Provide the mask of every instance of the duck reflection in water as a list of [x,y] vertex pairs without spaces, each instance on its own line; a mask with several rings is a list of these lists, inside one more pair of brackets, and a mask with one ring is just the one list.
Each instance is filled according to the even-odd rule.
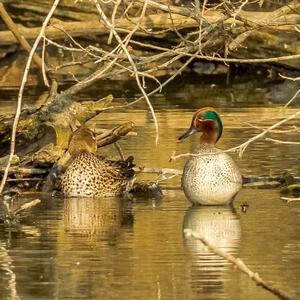
[[[241,230],[240,221],[237,216],[232,207],[208,206],[192,206],[187,211],[184,217],[183,224],[183,230],[190,229],[208,240],[211,244],[228,253],[235,254],[238,250],[241,237]],[[192,288],[199,294],[207,295],[207,293],[212,294],[212,299],[223,294],[224,294],[224,285],[226,278],[226,273],[229,267],[229,263],[224,259],[215,254],[206,248],[204,244],[199,240],[194,239],[192,236],[184,236],[184,243],[187,250],[191,255],[190,268]]]
[[107,292],[104,286],[106,281],[109,276],[107,270],[114,266],[118,266],[120,259],[119,255],[115,255],[117,247],[122,241],[124,233],[132,227],[133,223],[132,211],[128,204],[117,197],[108,197],[102,199],[81,197],[83,198],[64,198],[62,226],[63,230],[59,231],[57,253],[55,258],[57,271],[59,278],[56,290],[56,298],[65,298],[66,293],[70,299],[98,299],[99,297],[94,295],[102,295],[103,289]]
[[100,237],[102,239],[115,239],[119,232],[122,226],[132,225],[133,219],[130,208],[126,200],[115,197],[109,197],[104,199],[94,198],[64,198],[64,227],[67,232],[74,234],[88,235]]

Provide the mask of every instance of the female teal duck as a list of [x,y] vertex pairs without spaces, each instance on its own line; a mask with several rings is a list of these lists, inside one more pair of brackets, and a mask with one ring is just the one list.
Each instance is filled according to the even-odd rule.
[[197,132],[202,132],[200,139],[200,145],[197,152],[198,156],[190,157],[186,163],[183,171],[182,182],[182,187],[186,196],[191,202],[206,205],[223,205],[232,201],[242,186],[242,178],[237,165],[229,155],[221,150],[215,147],[216,142],[220,139],[223,130],[223,126],[220,118],[216,111],[210,107],[206,107],[199,110],[194,114],[190,128],[184,134],[179,137],[179,141]]
[[87,128],[83,127],[74,132],[69,145],[69,151],[71,158],[68,166],[62,177],[62,190],[65,196],[70,197],[107,197],[120,195],[130,187],[133,181],[134,174],[132,160],[134,159],[131,157],[124,161],[112,161],[96,156],[97,148],[96,138],[93,132]]

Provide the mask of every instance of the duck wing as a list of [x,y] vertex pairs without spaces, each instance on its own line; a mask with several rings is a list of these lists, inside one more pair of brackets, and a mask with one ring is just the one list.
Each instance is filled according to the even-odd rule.
[[130,156],[125,160],[112,160],[104,159],[100,157],[101,163],[104,164],[101,169],[110,176],[116,179],[121,179],[128,180],[132,179],[135,175],[135,170],[134,172],[133,168],[135,165],[133,162],[134,157]]

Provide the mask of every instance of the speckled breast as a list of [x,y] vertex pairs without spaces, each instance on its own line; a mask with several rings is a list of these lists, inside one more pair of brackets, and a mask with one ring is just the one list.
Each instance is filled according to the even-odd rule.
[[240,189],[242,185],[242,179],[238,167],[232,158],[228,154],[223,152],[219,149],[206,145],[201,145],[198,151],[199,156],[192,157],[186,162],[183,173],[182,180],[182,185],[185,195],[191,202],[206,205],[220,205],[225,204],[231,201]]

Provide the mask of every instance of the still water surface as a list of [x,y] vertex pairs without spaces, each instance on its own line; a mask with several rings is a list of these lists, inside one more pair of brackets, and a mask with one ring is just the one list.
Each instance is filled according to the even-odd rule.
[[[244,188],[238,195],[232,207],[191,207],[181,190],[165,190],[162,200],[140,199],[129,201],[117,199],[54,199],[44,197],[41,205],[33,209],[18,232],[8,232],[0,227],[0,299],[184,299],[277,299],[273,295],[263,290],[221,258],[208,251],[200,242],[184,237],[183,228],[191,228],[205,236],[215,245],[241,258],[252,270],[257,272],[266,280],[300,299],[300,204],[287,204],[280,199],[278,190],[261,190]],[[155,132],[151,117],[143,104],[133,108],[105,112],[92,121],[98,128],[110,128],[124,121],[135,121],[138,135],[127,137],[120,143],[126,155],[134,155],[138,166],[183,168],[184,158],[170,163],[169,158],[173,151],[180,153],[192,151],[197,143],[197,136],[180,143],[176,139],[188,127],[194,110],[200,106],[213,105],[221,112],[225,129],[219,147],[225,149],[238,145],[259,132],[245,123],[250,122],[255,125],[267,126],[300,108],[296,105],[282,113],[277,105],[270,103],[264,91],[254,84],[245,89],[236,87],[213,86],[191,80],[180,88],[175,84],[167,92],[152,99],[156,110],[160,128],[160,143],[155,147]],[[235,156],[243,174],[263,175],[277,174],[286,169],[299,176],[299,147],[275,144],[262,140],[249,146],[241,160]],[[117,94],[116,100],[121,102],[124,96],[136,97],[135,91],[123,87],[122,92],[113,91],[108,83],[99,91],[93,91],[83,97],[105,96],[108,92]],[[118,156],[113,147],[106,147],[100,153]],[[288,137],[274,132],[271,137],[281,139]],[[246,212],[242,212],[241,205],[246,203],[250,206]],[[179,177],[171,180],[171,185],[179,185]],[[3,113],[7,108],[2,100],[0,107]],[[289,124],[299,124],[299,119]],[[291,134],[290,139],[297,138]]]

